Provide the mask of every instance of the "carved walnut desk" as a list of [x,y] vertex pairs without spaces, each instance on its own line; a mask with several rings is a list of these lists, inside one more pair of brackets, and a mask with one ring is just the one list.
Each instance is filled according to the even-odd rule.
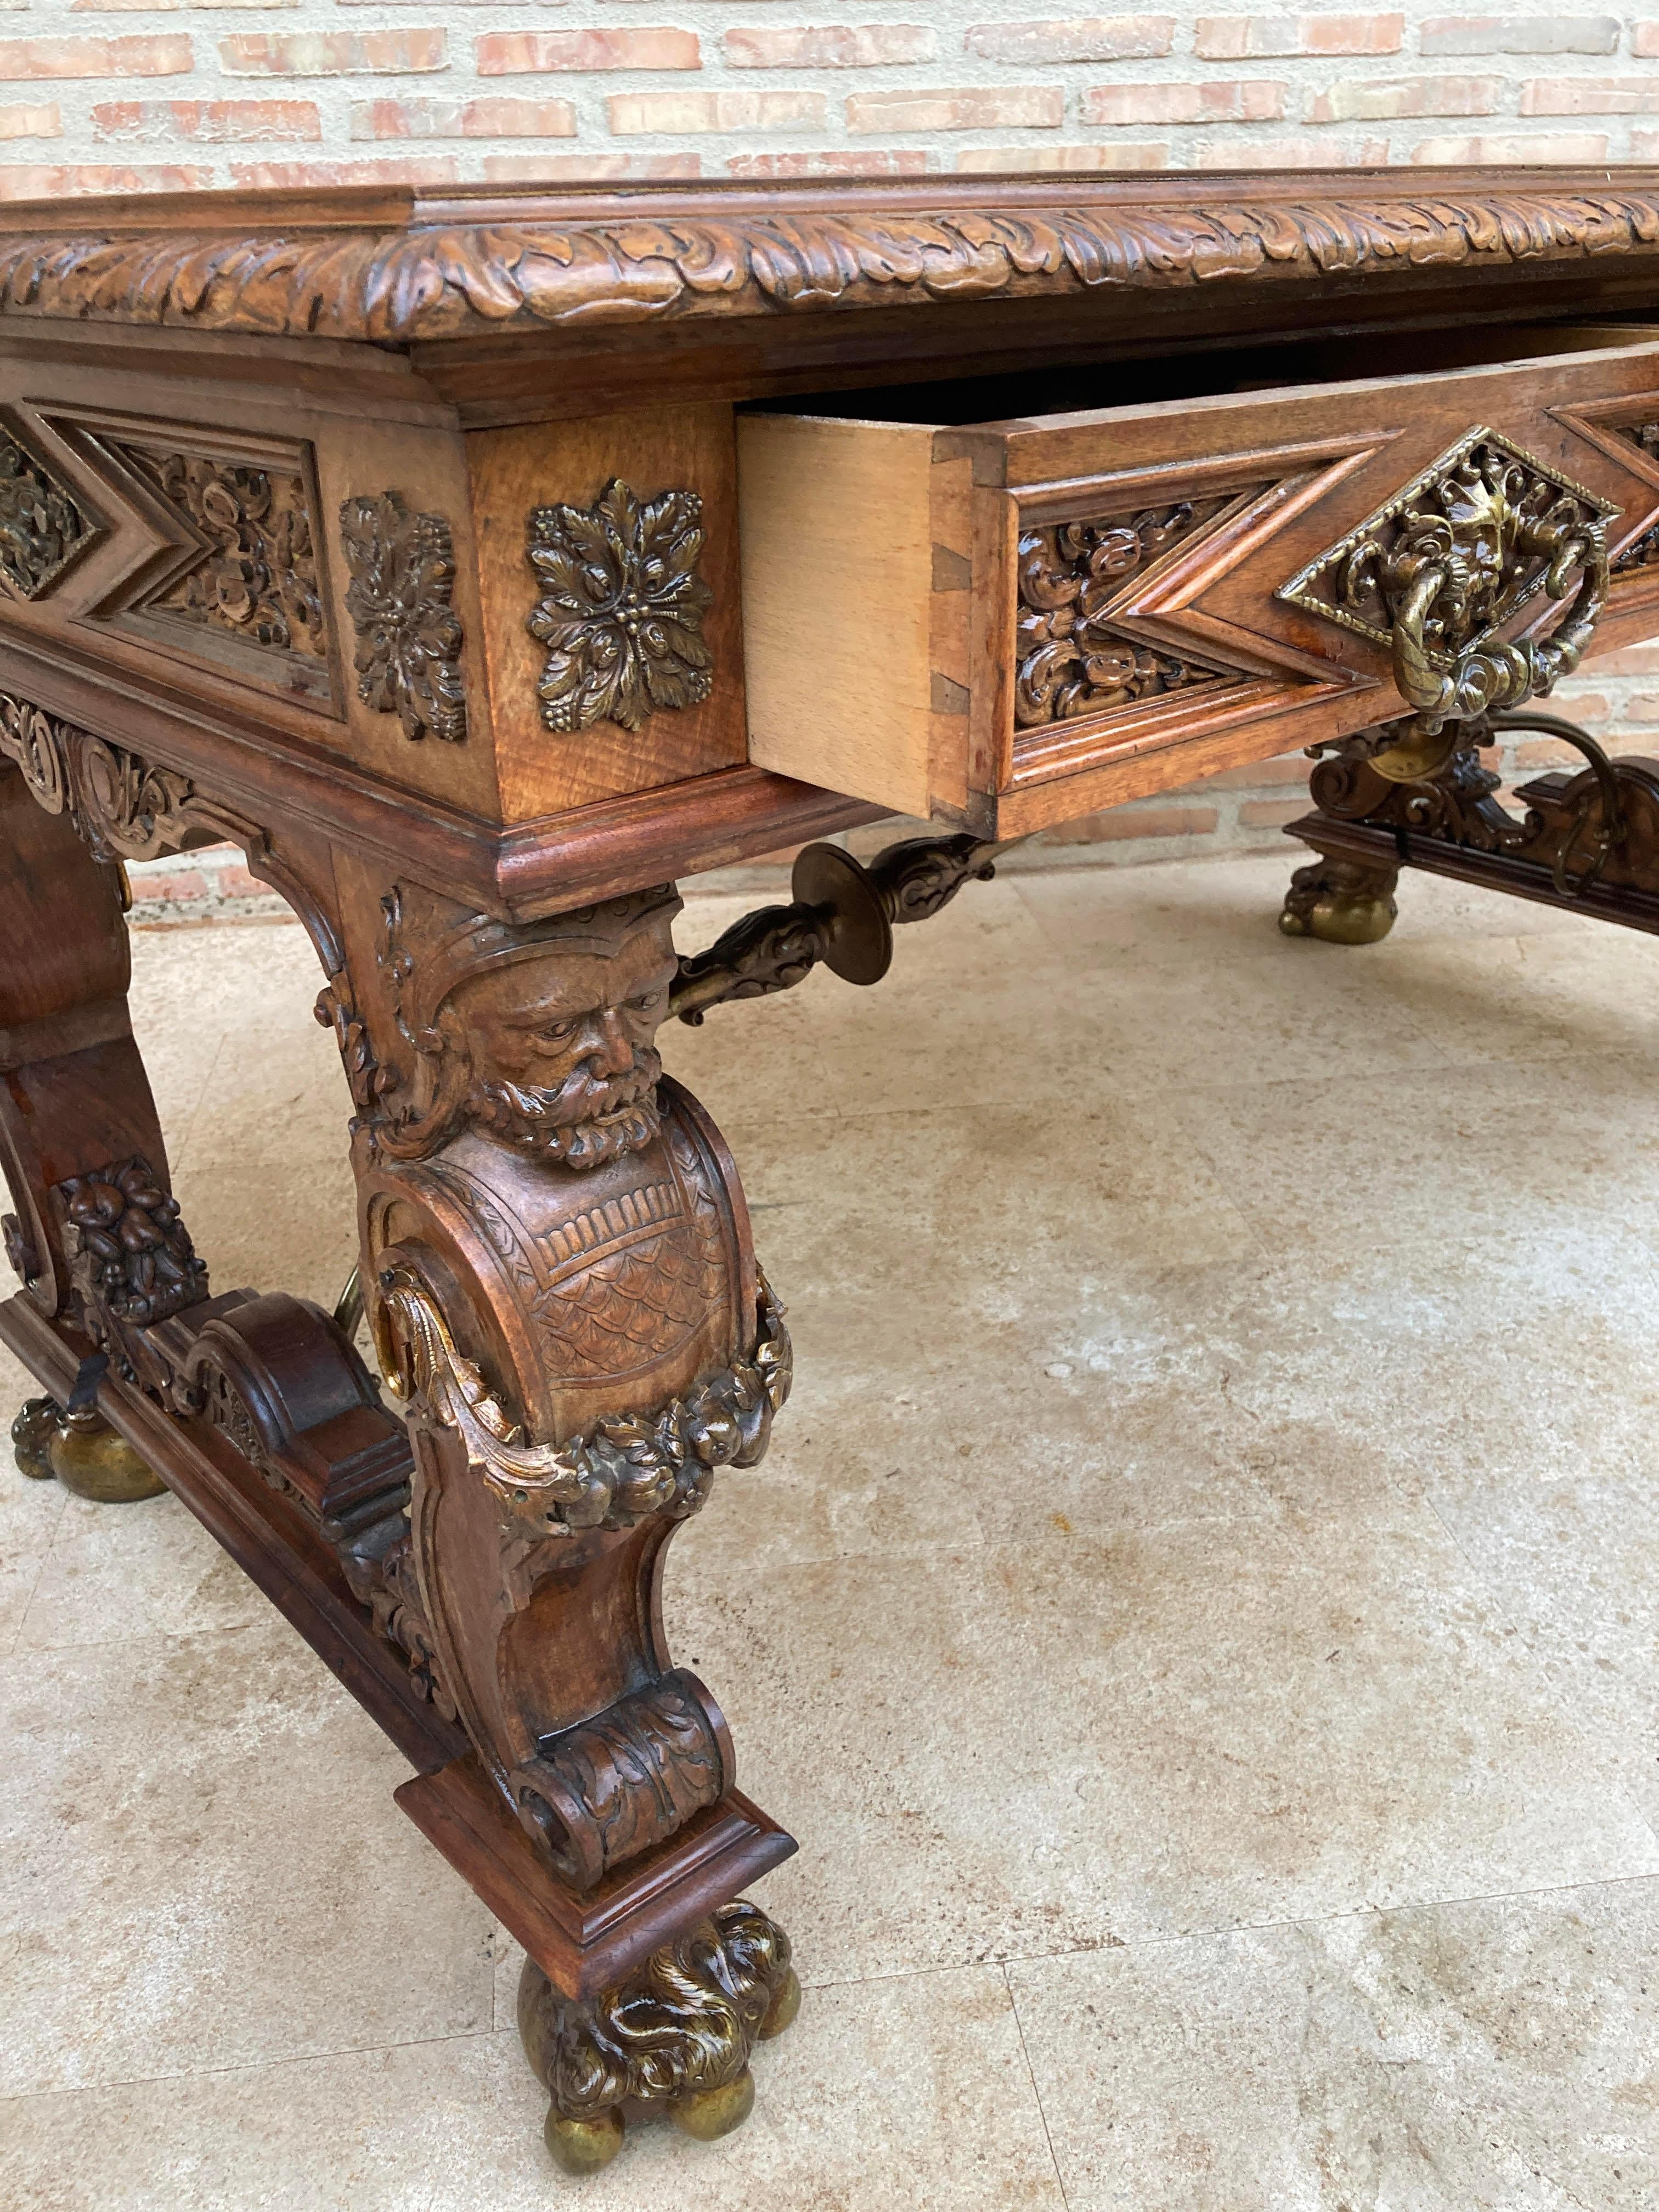
[[[1580,746],[1587,764],[1501,803],[1480,750],[1587,655],[1659,632],[1659,171],[1125,179],[169,198],[11,210],[0,247],[0,1118],[15,1290],[0,1333],[41,1383],[15,1430],[20,1466],[112,1498],[173,1488],[326,1661],[415,1768],[398,1801],[526,1948],[520,2020],[562,2164],[602,2165],[641,2100],[713,2136],[748,2111],[750,2051],[799,2002],[786,1936],[741,1894],[795,1845],[738,1787],[732,1739],[712,1692],[670,1656],[659,1602],[666,1544],[729,1468],[758,1462],[789,1391],[789,1341],[722,1138],[653,1048],[660,1024],[798,982],[818,963],[859,983],[1005,844],[1073,816],[1299,745],[1320,754],[1285,930],[1352,943],[1384,933],[1400,867],[1419,865],[1659,928],[1659,765]],[[171,1196],[164,1140],[127,1017],[123,862],[230,838],[310,931],[349,1091],[361,1262],[337,1315],[270,1286],[214,1289]],[[674,878],[897,812],[937,825],[863,869],[836,845],[806,843],[793,897],[677,957]],[[354,1348],[365,1307],[380,1375]]]

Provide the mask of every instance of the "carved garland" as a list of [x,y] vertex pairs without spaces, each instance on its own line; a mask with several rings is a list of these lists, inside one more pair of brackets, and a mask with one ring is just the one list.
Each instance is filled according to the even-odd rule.
[[435,1301],[414,1276],[397,1272],[382,1285],[376,1324],[382,1369],[397,1395],[422,1403],[434,1422],[459,1434],[471,1462],[502,1505],[507,1522],[520,1521],[538,1534],[564,1535],[580,1527],[624,1528],[655,1512],[685,1518],[705,1503],[716,1467],[753,1464],[765,1453],[772,1418],[787,1401],[793,1358],[782,1308],[757,1269],[757,1334],[755,1351],[654,1413],[606,1415],[586,1433],[561,1444],[530,1443],[490,1393],[478,1366],[459,1353]]
[[253,646],[314,659],[326,655],[327,639],[305,483],[298,474],[181,452],[157,453],[134,445],[114,449],[191,526],[204,547],[200,557],[177,580],[138,604],[144,611],[189,624],[222,629]]
[[729,216],[658,217],[642,210],[623,220],[431,224],[404,230],[180,231],[100,228],[0,236],[0,309],[43,315],[384,342],[431,338],[511,325],[627,321],[662,315],[731,315],[1120,288],[1165,289],[1260,276],[1358,275],[1636,254],[1659,247],[1659,194],[1641,189],[1516,190],[1503,192],[1238,194],[1178,204],[1109,200],[1044,204],[1035,194],[1018,203],[790,214],[733,196]]
[[1109,610],[1125,586],[1174,547],[1194,536],[1237,501],[1237,492],[1224,495],[1024,532],[1018,549],[1018,610],[1016,626],[1015,720],[1023,728],[1104,712],[1163,694],[1240,680],[1237,671],[1224,672],[1130,636],[1109,623]]
[[88,1317],[106,1316],[136,1327],[150,1325],[208,1296],[208,1273],[184,1226],[177,1201],[161,1188],[146,1159],[138,1155],[58,1183],[56,1192],[64,1209],[71,1276]]

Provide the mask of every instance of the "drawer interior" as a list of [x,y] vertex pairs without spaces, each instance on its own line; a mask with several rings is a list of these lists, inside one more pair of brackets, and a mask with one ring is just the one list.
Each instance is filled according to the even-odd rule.
[[1566,323],[1460,325],[1436,331],[1370,332],[1265,345],[1229,347],[979,376],[966,363],[961,377],[911,384],[792,395],[786,400],[759,402],[740,410],[945,428],[984,425],[1280,389],[1450,372],[1659,340],[1659,325],[1576,321]]

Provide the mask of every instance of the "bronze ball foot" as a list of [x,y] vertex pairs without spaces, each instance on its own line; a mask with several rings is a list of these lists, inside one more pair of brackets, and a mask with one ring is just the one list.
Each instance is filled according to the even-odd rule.
[[518,2023],[526,2057],[552,2100],[544,2130],[553,2160],[568,2174],[592,2173],[609,2164],[623,2145],[629,2119],[665,2115],[693,2139],[714,2142],[740,2126],[753,2109],[756,2086],[748,2063],[756,2043],[781,2033],[798,2014],[802,1996],[784,1933],[753,1904],[739,1901],[721,1906],[646,1959],[617,1987],[583,1999],[562,1994],[535,1960],[526,1958],[519,1986]]
[[794,2021],[799,2011],[802,2001],[801,1984],[792,1966],[787,1969],[782,1981],[776,1990],[767,2013],[757,2031],[757,2040],[769,2040],[782,2033]]
[[1350,862],[1323,860],[1295,871],[1279,920],[1279,931],[1288,937],[1310,937],[1328,943],[1352,945],[1376,943],[1387,936],[1398,914],[1393,894],[1397,879],[1396,870],[1375,870]]
[[700,2141],[714,2141],[732,2131],[748,2119],[755,2102],[755,2083],[747,2068],[733,2080],[720,2086],[696,2090],[675,2100],[669,2108],[672,2118],[681,2131]]
[[60,1410],[52,1399],[43,1396],[26,1400],[15,1419],[10,1430],[15,1464],[21,1474],[32,1480],[51,1480],[53,1472],[50,1457],[50,1443]]
[[160,1495],[166,1486],[134,1449],[90,1407],[63,1413],[55,1423],[48,1449],[51,1470],[64,1487],[78,1496],[98,1502],[134,1502]]
[[599,2172],[617,2156],[625,2139],[625,2125],[621,2113],[613,2107],[588,2118],[566,2118],[550,2106],[544,2127],[548,2149],[562,2171],[574,2177]]

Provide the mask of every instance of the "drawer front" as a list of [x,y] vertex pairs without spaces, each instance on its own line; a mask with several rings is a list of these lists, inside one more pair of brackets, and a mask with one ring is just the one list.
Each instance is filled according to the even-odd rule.
[[768,765],[912,812],[939,815],[1005,836],[1445,702],[1462,713],[1489,687],[1534,678],[1545,684],[1577,659],[1659,632],[1659,344],[1644,343],[1435,375],[1309,386],[968,428],[758,416],[739,424],[750,755]]

